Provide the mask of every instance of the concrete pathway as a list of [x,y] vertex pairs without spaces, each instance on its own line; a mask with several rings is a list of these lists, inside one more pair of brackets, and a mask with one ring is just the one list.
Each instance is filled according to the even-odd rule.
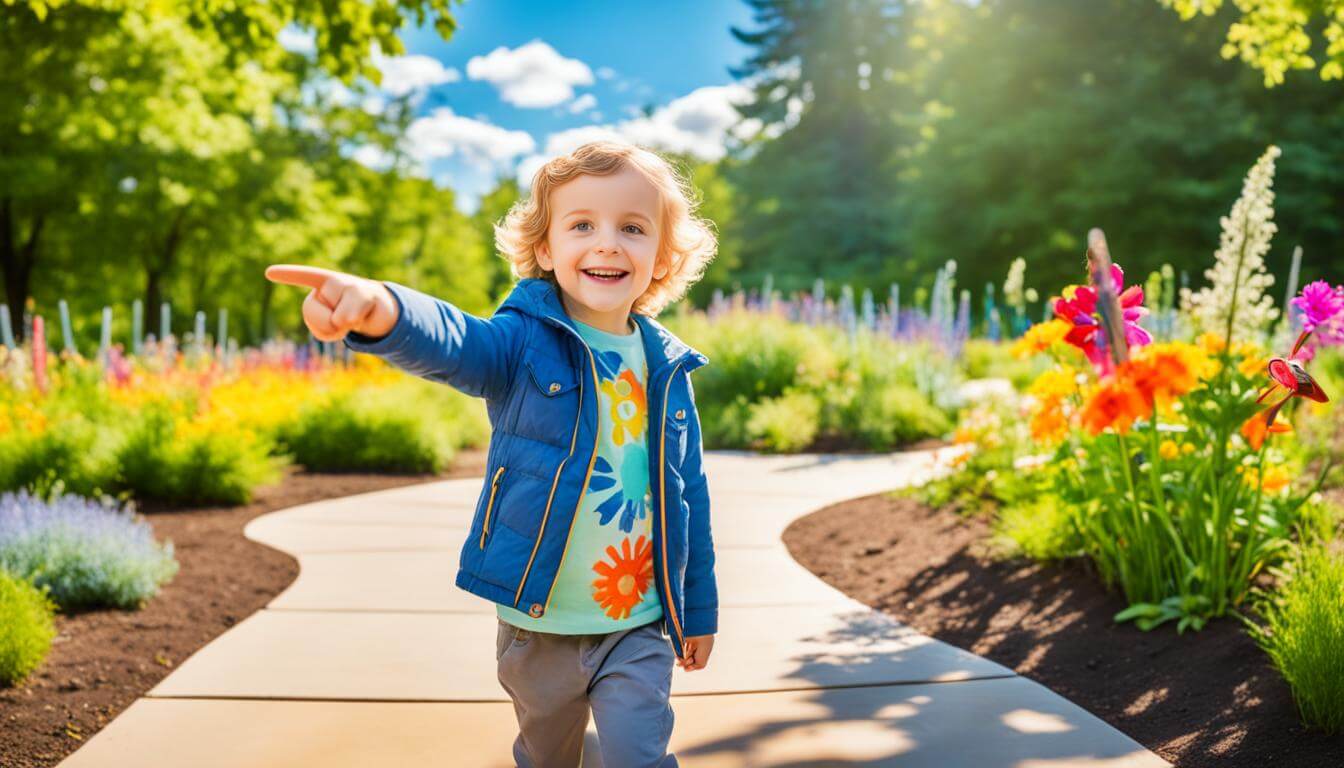
[[[494,605],[453,586],[454,571],[482,478],[437,482],[304,505],[257,518],[245,530],[249,537],[296,555],[302,567],[297,581],[268,605],[203,648],[61,764],[70,768],[262,766],[512,766],[510,747],[517,728],[512,705],[496,678]],[[690,673],[674,668],[672,691],[676,721],[671,747],[685,766],[918,766],[996,768],[1166,766],[1165,762],[1090,714],[1012,670],[925,636],[839,593],[792,560],[779,537],[790,521],[828,504],[924,480],[935,470],[934,454],[760,456],[737,452],[707,452],[721,623],[709,667]],[[601,766],[590,721],[584,767]]]

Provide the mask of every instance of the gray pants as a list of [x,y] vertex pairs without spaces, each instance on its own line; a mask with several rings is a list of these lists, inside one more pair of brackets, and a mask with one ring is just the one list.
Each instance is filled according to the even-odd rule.
[[659,621],[608,634],[568,635],[529,631],[500,620],[498,629],[497,654],[499,680],[512,699],[521,731],[513,744],[513,757],[520,768],[578,768],[581,762],[590,705],[595,723],[604,768],[678,768],[676,757],[666,752],[675,719],[669,697],[675,652]]

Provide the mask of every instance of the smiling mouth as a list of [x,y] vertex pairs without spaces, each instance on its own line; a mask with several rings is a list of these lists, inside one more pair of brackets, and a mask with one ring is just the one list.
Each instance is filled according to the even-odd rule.
[[611,284],[619,282],[629,275],[628,271],[613,269],[586,269],[582,271],[585,275],[598,282],[606,284]]

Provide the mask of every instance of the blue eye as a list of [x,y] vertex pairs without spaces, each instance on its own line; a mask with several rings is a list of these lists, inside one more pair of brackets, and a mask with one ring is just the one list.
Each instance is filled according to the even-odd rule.
[[643,230],[637,225],[630,224],[632,225],[626,225],[630,228],[634,228],[638,234],[643,234]]
[[588,224],[589,222],[584,221],[580,221],[575,224],[574,227],[575,228],[579,227],[581,225]]

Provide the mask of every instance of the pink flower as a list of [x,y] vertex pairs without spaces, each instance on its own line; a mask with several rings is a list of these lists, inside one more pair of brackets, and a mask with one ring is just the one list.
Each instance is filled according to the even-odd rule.
[[[1073,329],[1065,336],[1065,341],[1081,349],[1096,369],[1105,371],[1110,369],[1110,357],[1105,348],[1097,307],[1098,291],[1094,286],[1072,286],[1064,291],[1064,296],[1055,300],[1054,311],[1057,317],[1073,324]],[[1136,285],[1123,290],[1123,270],[1117,265],[1111,264],[1111,276],[1115,290],[1119,295],[1127,344],[1131,347],[1147,345],[1153,341],[1151,335],[1137,323],[1149,311],[1141,306],[1144,300],[1143,287]]]
[[1303,313],[1304,330],[1310,332],[1321,326],[1330,326],[1344,309],[1344,287],[1331,287],[1325,280],[1318,280],[1304,286],[1299,296],[1294,298],[1291,303]]

